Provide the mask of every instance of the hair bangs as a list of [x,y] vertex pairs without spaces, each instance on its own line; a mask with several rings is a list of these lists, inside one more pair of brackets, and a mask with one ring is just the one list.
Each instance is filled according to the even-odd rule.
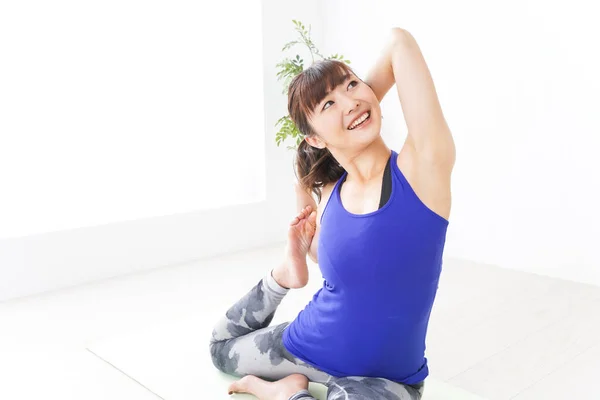
[[304,78],[305,82],[301,85],[299,96],[300,107],[303,108],[307,115],[312,114],[316,106],[332,91],[339,85],[344,83],[348,78],[352,76],[352,71],[341,62],[321,62],[315,64],[304,72]]

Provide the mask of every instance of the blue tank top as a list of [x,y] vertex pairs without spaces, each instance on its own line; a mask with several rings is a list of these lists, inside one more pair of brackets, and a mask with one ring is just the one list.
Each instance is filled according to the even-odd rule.
[[309,364],[334,376],[360,376],[379,377],[406,384],[415,384],[425,380],[429,373],[425,349],[425,342],[429,319],[438,287],[448,221],[428,208],[416,195],[397,165],[398,154],[391,150],[392,183],[391,196],[382,208],[366,214],[352,214],[343,207],[340,194],[341,183],[346,177],[346,171],[336,184],[321,216],[321,227],[318,245],[318,262],[325,282],[308,304],[286,328],[283,334],[283,344],[289,352]]

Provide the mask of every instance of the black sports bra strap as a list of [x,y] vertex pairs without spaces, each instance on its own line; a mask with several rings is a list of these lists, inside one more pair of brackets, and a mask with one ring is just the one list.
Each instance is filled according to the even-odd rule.
[[[388,160],[384,173],[382,181],[382,187],[380,199],[379,209],[381,209],[387,202],[391,196],[392,183],[391,166],[391,156]],[[342,181],[338,186],[338,190],[341,194],[341,186],[346,181],[347,174]]]
[[386,168],[384,172],[382,187],[380,202],[379,208],[382,208],[387,202],[391,196],[392,183],[391,168],[391,158],[387,162]]

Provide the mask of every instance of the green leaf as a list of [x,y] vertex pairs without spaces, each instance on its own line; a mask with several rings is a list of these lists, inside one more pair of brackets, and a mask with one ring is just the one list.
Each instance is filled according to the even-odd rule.
[[[320,53],[310,36],[312,27],[309,23],[308,31],[303,23],[298,20],[292,19],[295,29],[299,36],[299,40],[290,41],[283,46],[282,51],[283,52],[296,45],[306,46],[309,49],[313,63],[315,62],[315,56],[325,59],[338,59],[350,65],[350,60],[345,60],[343,56],[337,53],[327,58]],[[293,78],[300,74],[304,69],[304,59],[297,53],[294,59],[285,57],[280,62],[276,64],[276,77],[283,84],[282,94],[287,96],[290,84]],[[295,143],[296,149],[303,140],[303,136],[288,115],[278,119],[274,126],[278,128],[275,138],[277,147],[289,139]],[[295,149],[295,146],[288,146],[287,149]]]
[[282,48],[282,52],[287,50],[293,46],[293,45],[301,43],[302,42],[296,41],[292,41],[287,43],[286,43],[284,47]]

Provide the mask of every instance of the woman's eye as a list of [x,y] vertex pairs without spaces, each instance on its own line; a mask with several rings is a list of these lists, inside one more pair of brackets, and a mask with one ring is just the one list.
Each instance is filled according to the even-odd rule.
[[[351,87],[349,86],[353,83],[357,84],[354,86],[358,85],[358,82],[354,80],[352,81],[351,81],[348,87]],[[329,101],[324,105],[323,109],[326,109],[327,104],[333,101]]]

